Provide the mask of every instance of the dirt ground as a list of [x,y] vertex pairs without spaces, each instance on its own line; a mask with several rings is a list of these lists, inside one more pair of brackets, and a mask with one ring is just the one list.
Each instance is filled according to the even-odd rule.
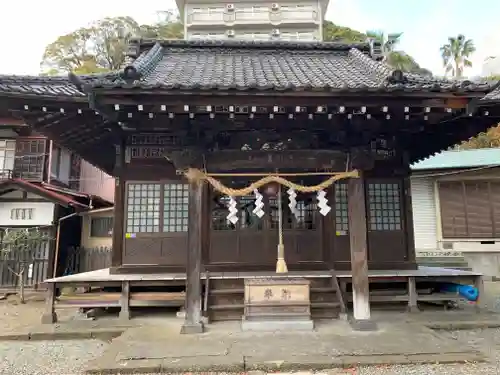
[[[15,331],[20,331],[24,328],[32,327],[40,324],[41,317],[44,310],[44,298],[43,293],[38,292],[36,293],[26,293],[26,304],[21,304],[18,297],[15,295],[11,295],[0,301],[0,334]],[[76,309],[66,309],[62,310],[58,310],[58,315],[61,320],[66,320],[75,315],[77,311]]]
[[[26,304],[20,304],[19,299],[16,295],[11,295],[5,299],[1,299],[2,296],[0,292],[0,332],[20,331],[24,328],[32,327],[40,324],[40,320],[44,309],[44,294],[40,292],[27,292],[26,297]],[[485,293],[481,300],[481,304],[484,309],[490,311],[494,311],[500,313],[500,282],[485,282]],[[59,321],[66,321],[76,316],[77,310],[69,308],[70,309],[58,309],[57,312]]]

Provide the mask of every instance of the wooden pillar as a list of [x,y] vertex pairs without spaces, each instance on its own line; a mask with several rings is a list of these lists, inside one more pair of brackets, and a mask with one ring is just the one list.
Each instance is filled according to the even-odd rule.
[[408,312],[417,312],[419,311],[418,302],[418,294],[416,285],[416,281],[415,277],[411,276],[410,276],[407,283],[408,287],[407,286],[408,292]]
[[130,285],[129,281],[123,281],[122,284],[122,289],[120,299],[120,309],[119,318],[123,320],[129,320],[130,318]]
[[405,222],[405,229],[407,237],[406,240],[407,253],[405,256],[405,261],[413,264],[413,268],[417,270],[418,266],[416,260],[415,240],[414,235],[413,211],[412,207],[411,180],[409,175],[404,178],[403,183],[404,208]]
[[125,165],[125,148],[123,143],[120,143],[115,146],[116,151],[115,170],[114,174],[115,176],[114,212],[113,230],[112,237],[112,267],[118,267],[122,265],[122,258],[124,243],[124,221],[125,199],[125,181],[123,177]]
[[351,320],[351,325],[354,330],[376,330],[376,325],[371,319],[369,298],[368,255],[367,219],[365,195],[365,186],[362,172],[359,178],[351,178],[348,182],[348,212],[350,243],[352,278],[353,302],[353,316]]
[[45,310],[42,316],[41,320],[42,324],[50,324],[57,323],[57,315],[55,311],[55,301],[56,283],[47,283],[47,286],[45,300]]
[[480,275],[479,275],[475,277],[474,285],[478,290],[478,294],[479,292],[478,298],[476,301],[475,306],[476,312],[481,312],[482,299],[484,294],[484,276]]
[[202,257],[202,231],[203,217],[202,213],[203,191],[203,185],[201,181],[195,181],[190,183],[189,189],[188,247],[186,273],[186,287],[185,320],[181,330],[182,334],[202,333],[204,329],[202,321],[201,275]]

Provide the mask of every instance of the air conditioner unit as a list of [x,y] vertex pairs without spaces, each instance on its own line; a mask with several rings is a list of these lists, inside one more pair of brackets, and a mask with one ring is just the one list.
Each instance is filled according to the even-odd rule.
[[281,8],[280,7],[278,3],[273,3],[271,7],[271,8],[273,11],[277,11]]
[[227,36],[230,37],[234,37],[235,35],[235,31],[233,30],[228,30],[226,33]]
[[227,4],[226,6],[226,10],[229,11],[234,11],[235,7],[234,8],[234,4]]
[[273,29],[272,32],[272,36],[276,37],[279,36],[280,36],[280,30],[278,29]]

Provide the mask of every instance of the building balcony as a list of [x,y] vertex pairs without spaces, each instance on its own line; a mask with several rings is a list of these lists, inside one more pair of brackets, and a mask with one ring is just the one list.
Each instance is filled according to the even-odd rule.
[[32,171],[23,171],[7,169],[0,169],[0,181],[7,179],[13,179],[17,178],[29,181],[33,181],[40,182],[42,181],[42,170],[37,168],[33,168]]
[[285,25],[318,25],[321,21],[317,10],[286,10],[272,11],[268,10],[264,11],[251,11],[237,10],[231,11],[220,11],[216,12],[204,11],[192,11],[187,16],[187,27],[192,28],[201,27],[206,28],[211,26],[216,27],[224,26],[225,27],[233,27],[239,25],[247,25],[251,26],[266,25],[284,26]]

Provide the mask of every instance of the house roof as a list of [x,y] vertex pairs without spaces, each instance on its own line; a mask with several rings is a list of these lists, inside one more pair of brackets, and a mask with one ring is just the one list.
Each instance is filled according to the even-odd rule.
[[369,43],[351,44],[332,42],[261,42],[249,41],[165,40],[140,40],[131,41],[130,55],[137,59],[126,67],[120,77],[109,77],[91,82],[86,86],[91,89],[108,88],[132,88],[149,89],[188,90],[291,91],[364,92],[432,91],[445,92],[487,92],[491,89],[492,83],[473,83],[469,81],[463,81],[436,79],[420,75],[397,72],[386,64],[379,61],[383,56]]
[[411,166],[412,171],[444,169],[451,169],[472,168],[492,166],[500,166],[500,149],[496,148],[486,148],[488,149],[460,150],[445,151],[416,163]]
[[101,197],[96,195],[83,193],[74,191],[70,189],[57,186],[48,183],[42,182],[40,185],[41,187],[50,191],[62,194],[71,196],[78,200],[88,202],[89,208],[96,209],[111,207],[113,206],[113,202],[111,202]]
[[367,43],[351,44],[332,42],[286,42],[280,41],[264,42],[227,40],[223,41],[195,40],[151,40],[135,39],[130,42],[129,56],[136,59],[121,71],[101,74],[78,76],[71,74],[67,77],[0,76],[0,95],[11,96],[29,96],[62,97],[85,100],[89,91],[104,89],[123,88],[176,90],[259,91],[321,91],[341,93],[357,93],[366,92],[381,93],[404,92],[444,92],[485,94],[494,87],[493,83],[476,83],[466,80],[447,80],[396,71],[380,60],[382,56],[375,45]]
[[[61,98],[69,98],[87,100],[88,96],[77,83],[74,82],[73,75],[69,76],[28,76],[0,75],[0,95],[9,96],[33,96]],[[88,84],[103,79],[110,79],[117,76],[117,72],[111,73],[87,75],[78,76],[79,81]]]
[[55,203],[59,204],[66,207],[72,207],[79,211],[84,210],[88,210],[89,206],[84,204],[77,201],[75,197],[68,194],[62,194],[52,190],[48,189],[43,186],[22,179],[16,178],[8,179],[0,180],[0,191],[5,191],[14,188],[23,190],[40,196]]
[[496,102],[500,101],[500,85],[493,90],[484,97],[481,100],[482,103]]

